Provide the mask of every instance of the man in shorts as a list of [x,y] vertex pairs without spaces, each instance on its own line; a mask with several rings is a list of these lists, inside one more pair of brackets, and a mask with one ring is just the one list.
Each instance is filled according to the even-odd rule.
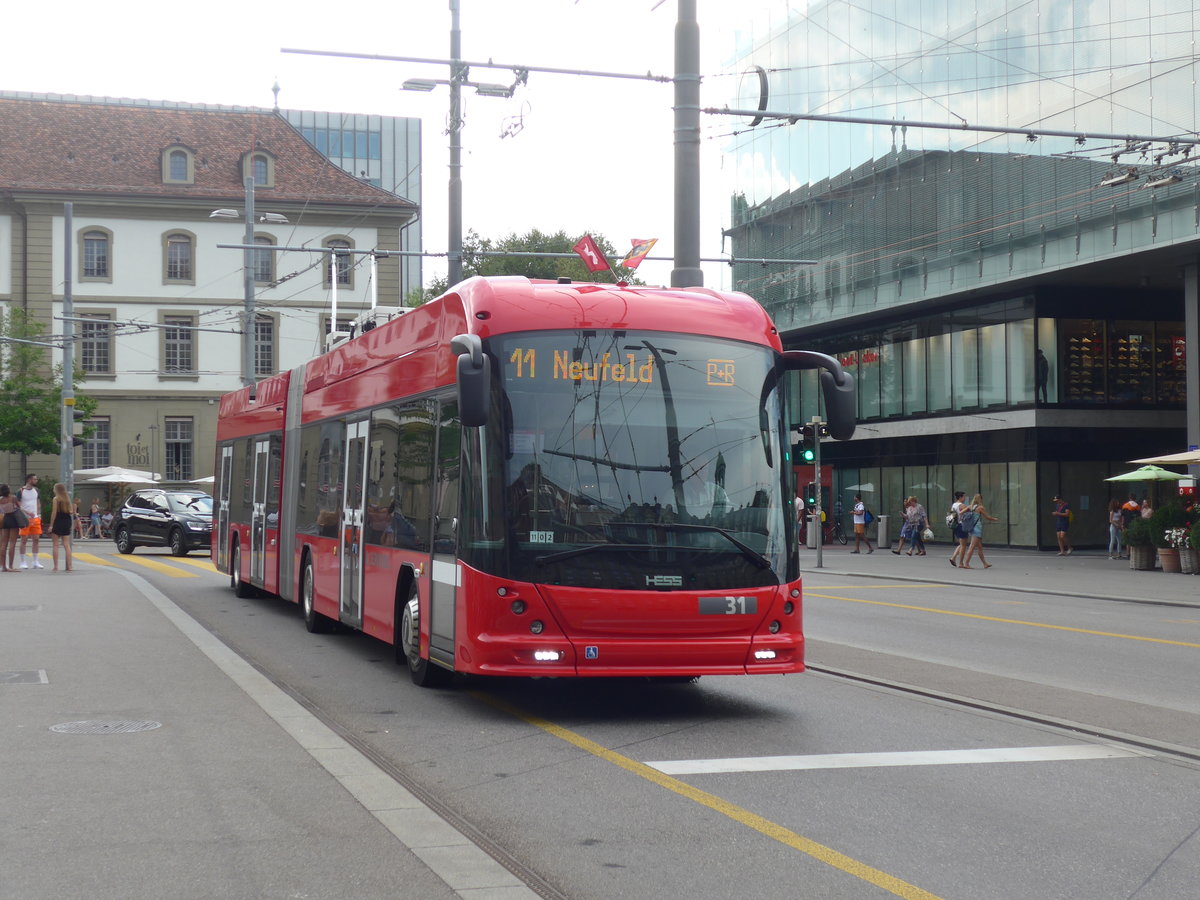
[[[28,474],[24,487],[17,491],[18,503],[28,519],[28,525],[19,531],[20,537],[19,552],[21,556],[20,568],[44,568],[39,559],[40,536],[42,532],[42,523],[40,515],[40,495],[37,489],[39,477],[35,474]],[[25,552],[30,538],[32,538],[32,557]]]
[[873,553],[874,549],[866,532],[866,521],[867,511],[860,495],[855,494],[852,510],[855,536],[855,549],[850,553],[860,553],[859,547],[865,542],[868,553]]

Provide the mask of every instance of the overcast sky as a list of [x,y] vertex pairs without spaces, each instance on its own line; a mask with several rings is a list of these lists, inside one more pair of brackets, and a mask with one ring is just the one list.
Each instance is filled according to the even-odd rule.
[[[447,67],[284,54],[282,48],[436,58],[449,57],[449,0],[366,0],[345,4],[296,0],[285,4],[222,0],[185,4],[120,0],[109,7],[69,0],[53,4],[22,2],[5,10],[6,47],[0,58],[0,89],[272,107],[272,86],[278,79],[280,107],[418,117],[423,120],[425,250],[446,251],[447,88],[424,94],[399,90],[407,78],[446,78]],[[512,99],[484,98],[464,90],[464,226],[490,238],[533,229],[603,233],[622,252],[633,238],[660,238],[653,255],[673,254],[673,151],[672,86],[653,82],[534,73]],[[459,0],[464,60],[617,72],[672,74],[676,0]],[[729,203],[718,183],[722,167],[719,136],[729,124],[704,116],[702,256],[718,256]],[[753,5],[699,0],[703,70],[714,75],[731,48],[729,13]],[[672,263],[647,261],[638,272],[649,283],[668,283]],[[707,79],[701,105],[724,105],[728,79]],[[729,286],[727,266],[704,264],[706,285]],[[472,69],[474,81],[511,82],[510,71]],[[443,259],[426,260],[425,280],[445,271]]]

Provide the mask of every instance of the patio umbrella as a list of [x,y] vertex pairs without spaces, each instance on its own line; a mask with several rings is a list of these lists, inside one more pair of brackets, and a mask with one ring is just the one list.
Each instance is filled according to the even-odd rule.
[[150,473],[140,473],[133,470],[123,470],[77,482],[77,487],[98,483],[119,484],[154,483],[158,480],[152,477]]
[[1130,460],[1131,463],[1176,464],[1176,465],[1189,464],[1200,464],[1200,451],[1186,451],[1178,453],[1165,455],[1161,456]]
[[1157,502],[1154,489],[1154,483],[1164,481],[1177,481],[1190,477],[1183,474],[1172,472],[1155,465],[1145,465],[1135,470],[1105,479],[1106,482],[1150,483],[1150,495],[1152,499],[1151,507],[1157,507]]
[[1140,482],[1177,481],[1191,476],[1170,471],[1155,465],[1145,465],[1135,470],[1107,478],[1106,482],[1129,482],[1136,483]]
[[873,483],[864,483],[862,484],[855,484],[846,486],[842,489],[845,491],[868,492],[873,492],[875,489]]
[[[160,473],[155,473],[116,466],[107,466],[98,468],[74,470],[73,475],[82,476],[91,481],[101,481],[127,483],[145,483],[158,481],[161,477]],[[121,476],[116,478],[111,478],[107,476]]]
[[191,480],[189,483],[204,484],[215,484],[215,475],[211,475],[209,476],[203,477]]

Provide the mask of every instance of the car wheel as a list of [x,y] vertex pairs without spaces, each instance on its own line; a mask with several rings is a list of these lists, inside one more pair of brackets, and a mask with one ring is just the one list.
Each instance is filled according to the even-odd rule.
[[181,529],[175,528],[169,533],[168,540],[168,544],[171,554],[178,557],[187,555],[189,551],[185,537]]
[[419,595],[416,585],[412,584],[409,588],[408,596],[402,607],[398,632],[395,636],[395,645],[397,660],[406,663],[413,683],[423,687],[431,687],[448,683],[452,673],[421,657],[420,652],[420,607]]
[[306,629],[311,633],[330,633],[337,623],[315,610],[315,589],[313,569],[311,559],[306,559],[302,572],[301,589],[301,599]]
[[231,551],[230,560],[230,583],[236,597],[245,599],[254,596],[255,590],[252,585],[242,580],[241,573],[241,558],[240,545],[235,542]]
[[129,530],[126,526],[122,525],[117,528],[114,539],[118,551],[123,554],[129,554],[133,552],[136,546],[133,541]]

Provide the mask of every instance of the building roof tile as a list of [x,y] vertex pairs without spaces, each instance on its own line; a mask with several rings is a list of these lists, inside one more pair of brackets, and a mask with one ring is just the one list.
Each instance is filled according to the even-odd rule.
[[[251,150],[263,150],[274,158],[274,186],[257,188],[272,203],[295,201],[311,204],[367,204],[394,212],[417,209],[410,201],[351,176],[312,147],[283,117],[269,111],[188,109],[0,98],[0,190],[75,194],[112,193],[235,202],[244,197],[242,158]],[[193,184],[163,183],[162,151],[180,144],[194,152],[195,168]]]

